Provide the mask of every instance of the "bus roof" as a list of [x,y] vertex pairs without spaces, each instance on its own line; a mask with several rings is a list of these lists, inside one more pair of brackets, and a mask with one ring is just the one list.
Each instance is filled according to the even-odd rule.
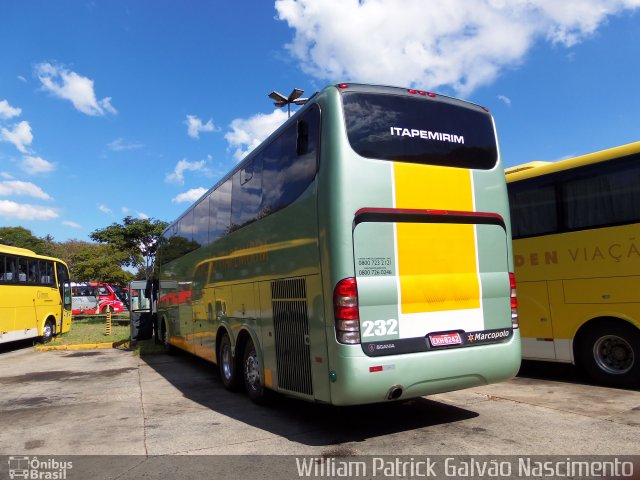
[[23,248],[2,244],[0,244],[0,252],[26,256],[38,256],[34,251]]
[[535,177],[560,171],[567,170],[582,166],[606,161],[638,153],[640,153],[640,142],[632,143],[596,152],[553,162],[534,161],[505,169],[506,178],[508,183]]
[[66,262],[58,258],[38,254],[31,250],[23,248],[2,244],[0,244],[0,253],[18,255],[35,258],[42,259],[51,260],[62,263],[66,265]]

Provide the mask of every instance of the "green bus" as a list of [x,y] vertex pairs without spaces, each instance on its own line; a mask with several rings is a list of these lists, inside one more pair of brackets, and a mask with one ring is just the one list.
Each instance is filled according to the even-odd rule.
[[170,349],[176,346],[218,364],[223,385],[230,390],[246,389],[252,401],[260,403],[271,390],[302,399],[339,405],[361,404],[404,399],[502,381],[513,377],[520,367],[520,347],[507,194],[493,120],[486,109],[460,100],[413,89],[342,83],[324,88],[164,231],[158,251],[156,275],[158,338]]

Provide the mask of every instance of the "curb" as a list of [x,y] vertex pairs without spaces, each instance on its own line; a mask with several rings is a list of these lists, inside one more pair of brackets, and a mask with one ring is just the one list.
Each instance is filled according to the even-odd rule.
[[129,341],[119,341],[121,342],[101,343],[78,344],[70,345],[39,345],[35,347],[36,352],[37,351],[71,350],[98,349],[121,348],[119,347],[129,348]]

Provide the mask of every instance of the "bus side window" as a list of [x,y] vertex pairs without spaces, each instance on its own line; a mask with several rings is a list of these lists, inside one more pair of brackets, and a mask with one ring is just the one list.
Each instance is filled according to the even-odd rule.
[[7,256],[5,262],[6,267],[5,280],[9,282],[14,282],[16,279],[17,267],[16,263],[17,261],[16,257]]
[[296,152],[299,157],[309,152],[309,127],[308,123],[304,120],[300,120],[297,124],[297,133]]
[[25,258],[19,258],[18,261],[18,282],[22,283],[26,283],[27,281],[28,265],[28,260]]

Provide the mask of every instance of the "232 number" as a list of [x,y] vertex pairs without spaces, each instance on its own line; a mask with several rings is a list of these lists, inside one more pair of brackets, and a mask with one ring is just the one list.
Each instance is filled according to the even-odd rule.
[[363,337],[381,336],[398,335],[398,321],[395,319],[387,319],[389,320],[384,320],[366,321],[362,322],[363,333],[362,334]]

